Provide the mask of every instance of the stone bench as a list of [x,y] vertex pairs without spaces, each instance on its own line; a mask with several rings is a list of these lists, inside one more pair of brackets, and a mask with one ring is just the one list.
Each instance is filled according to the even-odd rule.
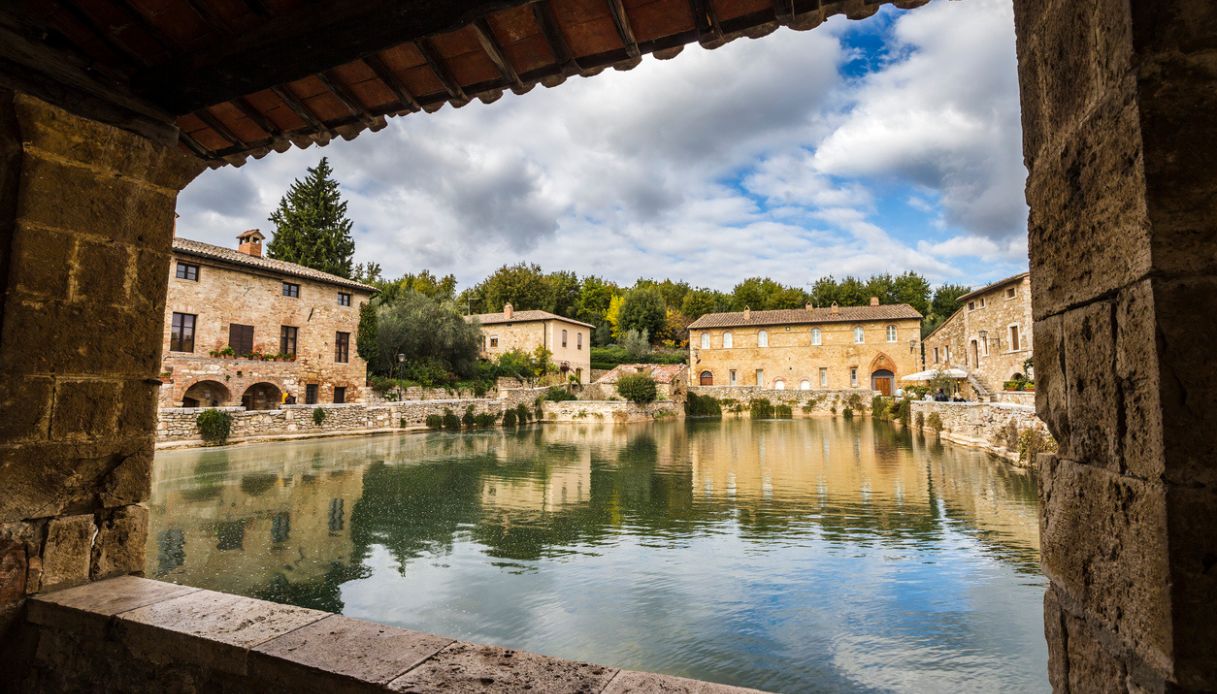
[[755,691],[663,675],[631,671],[571,661],[401,629],[314,610],[128,576],[35,596],[28,603],[27,623],[37,636],[37,650],[26,691],[112,691],[135,692],[198,691],[248,692],[287,691],[332,694],[336,692],[532,692],[740,694]]

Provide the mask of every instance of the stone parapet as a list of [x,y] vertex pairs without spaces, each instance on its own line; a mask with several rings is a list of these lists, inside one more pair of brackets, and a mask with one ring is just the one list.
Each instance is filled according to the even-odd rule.
[[[969,447],[982,449],[1020,466],[1031,467],[1036,463],[1020,453],[1019,442],[1025,431],[1035,431],[1051,449],[1054,445],[1046,424],[1038,417],[1034,406],[1010,403],[912,401],[913,422],[923,423],[924,431],[936,431],[943,440]],[[941,431],[928,424],[932,415],[936,415],[941,425]]]
[[741,386],[695,386],[689,388],[689,393],[702,397],[713,397],[723,405],[723,416],[734,414],[747,415],[749,402],[754,399],[768,399],[773,405],[782,404],[790,405],[794,416],[834,416],[840,414],[848,406],[858,414],[869,414],[874,396],[879,392],[867,389],[837,390],[780,390]]
[[683,404],[670,401],[662,401],[641,405],[619,400],[577,400],[573,401],[554,402],[548,401],[543,403],[543,422],[603,422],[624,423],[683,418],[685,416]]

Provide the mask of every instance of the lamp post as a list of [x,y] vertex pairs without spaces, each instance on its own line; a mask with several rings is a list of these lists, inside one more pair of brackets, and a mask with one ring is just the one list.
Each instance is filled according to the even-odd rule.
[[399,401],[403,401],[403,394],[400,381],[401,379],[401,371],[403,367],[406,356],[401,353],[397,353],[397,378],[396,378],[398,389]]

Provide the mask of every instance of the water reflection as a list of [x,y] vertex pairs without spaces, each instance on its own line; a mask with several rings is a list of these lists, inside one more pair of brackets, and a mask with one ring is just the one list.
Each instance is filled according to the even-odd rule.
[[157,455],[148,573],[167,580],[324,609],[398,625],[568,657],[784,691],[997,689],[1036,692],[1046,688],[1034,479],[980,453],[940,447],[876,421],[751,421],[669,423],[626,427],[568,425],[493,433],[339,439]]

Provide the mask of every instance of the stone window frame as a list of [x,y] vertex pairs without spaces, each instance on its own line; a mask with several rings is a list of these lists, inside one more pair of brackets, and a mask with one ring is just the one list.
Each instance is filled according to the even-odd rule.
[[856,388],[859,384],[858,375],[858,368],[858,366],[850,367],[850,382],[851,386]]
[[1005,298],[1008,300],[1012,300],[1017,298],[1018,294],[1018,286],[1009,286],[1005,291]]
[[730,331],[724,331],[722,338],[722,347],[725,349],[729,349],[733,348],[733,333]]
[[496,335],[491,335],[489,339],[490,341],[490,348],[497,348],[499,345],[499,337]]
[[229,331],[228,346],[239,356],[247,355],[252,353],[254,349],[255,326],[235,323],[229,323]]
[[777,378],[773,383],[773,390],[785,390],[785,380],[781,378]]
[[[576,333],[576,346],[577,350],[583,350],[583,334],[581,331]],[[581,368],[579,371],[581,372]]]
[[1007,353],[1014,353],[1022,351],[1023,341],[1023,337],[1020,324],[1016,322],[1007,325],[1006,333],[1010,348],[1007,351]]
[[349,292],[337,291],[337,301],[339,306],[348,307],[352,305],[352,294]]
[[764,384],[764,368],[759,368],[755,370],[756,385],[761,388]]
[[937,364],[940,363],[939,358],[939,348],[934,346],[933,351],[933,363]]
[[332,402],[335,404],[346,404],[346,396],[347,386],[334,386],[332,390]]
[[865,344],[865,332],[863,326],[855,326],[853,329],[854,344]]
[[296,326],[281,325],[279,354],[297,355],[299,328]]
[[711,336],[709,332],[703,332],[700,336],[700,349],[711,349]]
[[[194,353],[195,333],[197,329],[197,314],[192,314],[181,312],[173,312],[171,319],[170,352]],[[183,349],[187,342],[186,327],[186,318],[189,318],[189,328],[188,349]]]
[[812,346],[822,346],[823,342],[821,329],[818,327],[813,327],[811,330],[811,342]]
[[828,371],[827,367],[819,367],[819,380],[821,388],[828,388]]
[[737,376],[737,371],[734,369],[729,369],[729,385],[733,386],[737,385],[738,381]]
[[759,330],[757,334],[757,344],[758,348],[769,348],[768,333],[766,330]]
[[294,283],[283,281],[282,284],[282,296],[297,299],[300,297],[300,286],[298,283]]
[[568,344],[568,331],[565,329],[561,329],[561,348],[567,348]]
[[349,363],[350,359],[350,332],[337,331],[335,335],[335,363]]
[[898,332],[897,328],[894,324],[890,324],[885,328],[887,343],[893,344],[898,342]]
[[175,274],[176,278],[191,281],[198,282],[200,273],[200,265],[188,263],[180,260],[176,262]]
[[808,378],[800,379],[799,388],[800,391],[808,391],[812,389],[811,382]]

